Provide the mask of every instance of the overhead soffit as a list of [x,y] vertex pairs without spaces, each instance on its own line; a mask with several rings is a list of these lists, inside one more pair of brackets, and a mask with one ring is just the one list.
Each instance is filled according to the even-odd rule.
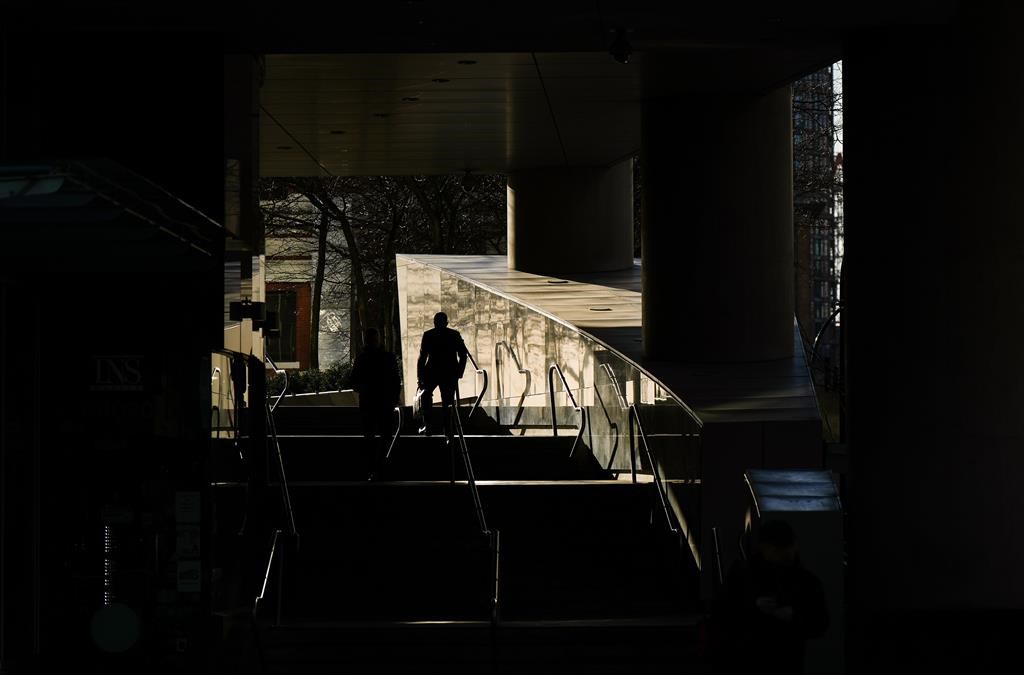
[[261,92],[261,172],[264,176],[424,174],[476,171],[509,171],[533,167],[604,166],[629,156],[639,148],[641,103],[645,97],[675,95],[691,91],[768,89],[779,86],[792,69],[809,69],[828,61],[824,50],[774,50],[774,69],[748,50],[731,50],[728,59],[712,54],[637,56],[627,65],[619,64],[606,53],[533,53],[272,55],[266,58],[266,76]]
[[310,155],[336,175],[410,174],[508,170],[536,166],[601,165],[629,155],[639,143],[639,117],[642,82],[637,69],[615,63],[607,54],[442,54],[276,55],[267,57],[267,74],[261,93],[261,162],[263,175],[317,174],[321,171]]
[[[260,142],[261,172],[264,176],[422,174],[507,171],[537,167],[606,165],[632,155],[640,146],[640,110],[645,99],[726,92],[763,93],[838,59],[843,30],[880,21],[930,20],[933,14],[889,17],[878,5],[856,13],[852,7],[796,12],[791,4],[766,4],[737,17],[695,15],[696,9],[654,12],[628,3],[546,3],[538,24],[521,6],[499,22],[487,22],[455,2],[398,2],[357,5],[365,20],[340,22],[329,49],[316,25],[290,42],[285,31],[261,42],[293,53],[268,54],[261,93]],[[611,26],[630,26],[628,36],[636,51],[629,64],[618,64],[607,54]],[[347,53],[308,53],[316,48]]]

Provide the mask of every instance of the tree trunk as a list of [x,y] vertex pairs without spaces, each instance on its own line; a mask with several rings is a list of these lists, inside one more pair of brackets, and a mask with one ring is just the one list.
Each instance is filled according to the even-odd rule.
[[421,208],[428,218],[431,225],[431,232],[432,248],[431,253],[440,254],[445,252],[442,230],[442,220],[436,208],[419,183],[414,179],[410,177],[405,177],[405,183],[415,196]]
[[[368,327],[367,305],[368,297],[362,265],[362,258],[359,246],[347,214],[347,206],[341,207],[334,201],[333,197],[322,181],[312,184],[304,182],[297,183],[297,188],[322,214],[326,214],[339,222],[346,241],[351,271],[355,303],[355,313],[352,326],[354,334],[353,345],[357,352],[362,345],[361,329]],[[359,332],[355,332],[358,326]]]
[[330,218],[326,212],[321,211],[320,220],[318,226],[318,236],[317,257],[313,283],[310,341],[310,367],[315,370],[320,369],[319,351],[320,313],[326,258],[327,240]]
[[363,343],[361,330],[368,327],[367,291],[359,247],[350,222],[346,214],[339,210],[336,215],[342,228],[350,255],[351,274],[353,281],[353,286],[355,299],[357,324],[360,328],[360,332],[356,337],[355,342],[360,349]]

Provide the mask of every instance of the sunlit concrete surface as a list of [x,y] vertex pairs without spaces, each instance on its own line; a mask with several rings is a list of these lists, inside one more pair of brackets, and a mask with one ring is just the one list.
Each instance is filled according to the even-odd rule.
[[619,271],[555,277],[509,270],[506,256],[403,255],[402,257],[442,270],[576,328],[640,365],[695,411],[704,422],[772,422],[805,421],[818,425],[820,420],[812,382],[798,331],[794,322],[794,357],[769,361],[719,364],[687,363],[685,354],[678,354],[678,361],[648,361],[643,355],[641,332],[641,263],[636,259],[632,268]]

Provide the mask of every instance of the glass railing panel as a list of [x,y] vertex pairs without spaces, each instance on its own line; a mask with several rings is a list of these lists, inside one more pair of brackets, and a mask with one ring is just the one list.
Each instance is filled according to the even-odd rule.
[[[489,386],[483,401],[484,410],[506,425],[512,421],[522,399],[524,424],[536,427],[551,423],[548,368],[558,363],[575,397],[588,411],[589,427],[582,440],[602,465],[629,475],[632,465],[629,447],[629,407],[635,405],[660,477],[665,479],[672,506],[685,521],[698,522],[701,466],[700,424],[683,404],[687,392],[670,392],[630,360],[577,329],[497,293],[430,266],[405,258],[399,258],[400,313],[407,402],[415,392],[415,365],[422,333],[429,328],[435,311],[446,311],[451,326],[459,331],[480,367],[488,370]],[[577,427],[578,418],[559,378],[553,379],[557,422],[561,427]],[[459,386],[462,397],[476,396],[478,384],[469,369]],[[522,367],[529,371],[529,391],[522,397],[527,380],[506,350],[496,348],[500,342],[512,347]],[[656,468],[637,451],[638,472],[650,476]],[[558,433],[568,436],[574,433],[566,428]],[[535,427],[530,433],[544,433]]]
[[212,438],[231,438],[235,436],[236,417],[236,406],[234,386],[231,376],[231,358],[225,354],[214,352],[211,356],[210,403],[210,430]]

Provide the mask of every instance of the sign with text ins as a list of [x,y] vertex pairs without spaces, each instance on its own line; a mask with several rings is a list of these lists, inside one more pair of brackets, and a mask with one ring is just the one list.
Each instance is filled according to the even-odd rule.
[[91,391],[143,391],[143,357],[136,355],[98,355],[93,357],[93,381],[90,387]]

